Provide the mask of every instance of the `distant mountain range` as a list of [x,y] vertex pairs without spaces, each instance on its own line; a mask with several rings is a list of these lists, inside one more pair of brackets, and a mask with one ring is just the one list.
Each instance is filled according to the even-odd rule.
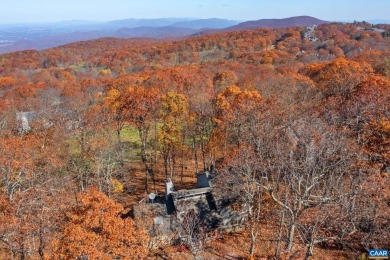
[[175,23],[169,26],[174,27],[184,28],[197,29],[203,29],[208,28],[221,29],[232,26],[236,25],[240,22],[236,21],[223,19],[212,18],[210,19],[203,19],[188,21],[184,21]]
[[198,30],[189,28],[182,28],[170,26],[166,26],[162,27],[146,27],[126,28],[122,28],[115,32],[112,36],[120,38],[136,38],[141,37],[162,38],[170,38],[185,37],[193,34],[198,32]]
[[260,28],[284,28],[298,26],[307,26],[323,24],[329,22],[308,16],[298,16],[282,19],[263,19],[255,21],[251,21],[241,22],[232,20],[212,18],[211,19],[179,18],[143,19],[133,19],[119,20],[102,23],[101,22],[79,21],[70,21],[48,24],[6,25],[0,25],[0,54],[19,50],[34,49],[39,50],[58,46],[78,41],[90,40],[105,37],[130,38],[142,37],[161,38],[177,38],[214,33],[222,31],[250,30]]
[[297,27],[317,25],[324,24],[329,22],[318,19],[313,17],[307,16],[296,16],[298,17],[293,17],[281,19],[262,19],[255,21],[249,21],[241,23],[231,27],[225,29],[227,30],[249,30],[259,28],[280,28]]
[[67,21],[49,24],[30,24],[0,25],[0,54],[15,51],[29,49],[34,49],[39,50],[66,44],[72,42],[90,40],[105,37],[132,38],[137,37],[168,38],[173,38],[189,36],[202,30],[221,29],[238,24],[239,21],[211,18],[213,19],[179,18],[163,18],[159,19],[133,19],[117,20],[103,23],[86,21]]
[[176,23],[185,22],[190,22],[194,19],[186,18],[161,18],[159,19],[133,19],[117,20],[108,22],[100,25],[102,29],[103,28],[113,30],[117,30],[123,28],[128,28],[149,27],[161,27],[170,26]]

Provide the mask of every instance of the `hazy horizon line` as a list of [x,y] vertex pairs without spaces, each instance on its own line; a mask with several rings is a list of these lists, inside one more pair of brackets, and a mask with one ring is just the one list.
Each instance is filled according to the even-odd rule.
[[174,19],[185,19],[190,21],[193,20],[200,20],[217,19],[234,21],[239,22],[256,21],[260,20],[279,19],[284,19],[296,17],[302,17],[304,16],[311,17],[325,21],[332,22],[351,22],[358,21],[356,22],[385,21],[390,22],[390,19],[381,18],[363,19],[340,19],[332,20],[324,19],[309,15],[295,15],[297,16],[292,16],[281,18],[263,18],[243,20],[238,19],[234,19],[215,17],[202,18],[196,17],[169,17],[147,18],[135,18],[131,17],[127,18],[123,18],[104,20],[73,19],[45,21],[16,22],[6,23],[1,23],[0,21],[0,26],[26,25],[45,25],[67,23],[93,23],[91,24],[106,23],[115,21],[136,20],[151,20]]

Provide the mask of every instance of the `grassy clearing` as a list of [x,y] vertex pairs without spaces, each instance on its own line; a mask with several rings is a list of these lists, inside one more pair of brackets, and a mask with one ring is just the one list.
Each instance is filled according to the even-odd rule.
[[133,127],[127,126],[128,127],[124,127],[121,131],[121,140],[124,142],[129,142],[135,144],[139,146],[141,142],[140,137],[139,139],[139,134],[137,129]]
[[[125,126],[121,131],[121,139],[123,150],[123,152],[127,162],[141,162],[141,142],[137,128],[130,126]],[[153,148],[154,148],[153,140],[151,139],[155,138],[155,130],[156,129],[152,128],[149,134],[147,149],[147,153],[150,155],[154,152]],[[115,133],[112,134],[116,143],[114,144],[119,144]],[[159,152],[156,153],[159,154]]]

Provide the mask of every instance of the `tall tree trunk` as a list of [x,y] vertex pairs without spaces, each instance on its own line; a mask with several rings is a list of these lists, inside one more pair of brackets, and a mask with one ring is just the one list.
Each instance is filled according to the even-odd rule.
[[291,251],[293,243],[295,230],[296,225],[295,221],[295,217],[293,215],[292,217],[289,229],[288,238],[288,242],[286,246],[286,249],[289,251]]
[[194,156],[195,168],[195,172],[197,173],[199,172],[198,167],[198,159],[197,152],[196,141],[196,137],[194,134],[193,139],[193,152]]
[[170,177],[173,181],[173,176],[172,163],[172,159],[171,155],[169,155],[168,161],[169,171]]
[[176,154],[173,154],[172,157],[172,173],[175,179],[176,175]]
[[256,242],[256,233],[254,223],[252,223],[251,226],[251,232],[250,230],[251,235],[250,240],[251,238],[250,249],[250,254],[253,258],[254,255]]
[[168,152],[164,151],[163,153],[164,163],[165,175],[165,179],[168,179],[168,171],[169,161],[169,157]]
[[154,127],[155,136],[154,137],[154,145],[153,143],[154,151],[154,158],[153,165],[156,166],[157,164],[157,158],[158,142],[158,127],[157,122],[155,122]]
[[25,260],[25,254],[24,245],[24,241],[22,240],[20,251],[20,260]]
[[148,191],[149,187],[148,181],[149,177],[150,174],[152,177],[153,182],[155,182],[154,173],[152,168],[148,161],[146,149],[147,147],[147,138],[149,130],[149,128],[147,127],[141,127],[138,129],[141,142],[141,159],[145,167],[146,177],[145,186],[145,190]]
[[145,189],[148,194],[149,192],[149,188],[148,190],[149,186],[149,173],[147,169],[146,168],[146,173],[145,178],[146,176],[145,181]]
[[180,182],[182,186],[183,182],[184,168],[184,141],[182,146],[181,153],[180,165],[181,169],[181,178]]
[[119,159],[121,164],[123,165],[124,162],[123,161],[124,157],[123,159],[123,147],[121,137],[121,131],[122,127],[118,126],[117,127],[116,131],[118,144],[119,150]]
[[206,163],[205,153],[204,138],[206,133],[206,129],[204,125],[202,127],[202,131],[200,141],[202,156],[203,167],[203,171],[206,171],[207,170]]
[[311,241],[307,246],[307,251],[305,256],[305,260],[309,260],[311,257],[312,256],[313,256],[314,243]]
[[122,148],[121,133],[121,128],[117,127],[116,131],[118,144],[119,147]]
[[201,144],[202,159],[203,167],[203,171],[207,171],[206,158],[205,151],[204,142],[202,139]]
[[43,228],[42,224],[43,224],[41,219],[40,218],[39,225],[40,225],[39,232],[39,247],[38,252],[42,260],[44,260],[45,259],[44,254],[44,250],[42,249],[44,249]]
[[284,222],[285,215],[285,211],[283,208],[282,210],[279,225],[278,239],[277,242],[275,253],[275,258],[278,259],[279,259],[280,253],[280,246],[282,239],[282,233]]

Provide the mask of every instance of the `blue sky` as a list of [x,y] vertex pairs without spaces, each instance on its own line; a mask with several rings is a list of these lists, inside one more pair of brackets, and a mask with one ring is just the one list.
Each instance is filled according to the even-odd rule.
[[377,0],[373,1],[361,0],[0,0],[0,24],[34,22],[51,22],[69,20],[88,20],[103,21],[131,18],[189,17],[210,18],[214,17],[241,20],[255,20],[265,18],[282,18],[301,15],[310,15],[321,19],[333,21],[338,20],[353,20],[390,19],[390,0]]

